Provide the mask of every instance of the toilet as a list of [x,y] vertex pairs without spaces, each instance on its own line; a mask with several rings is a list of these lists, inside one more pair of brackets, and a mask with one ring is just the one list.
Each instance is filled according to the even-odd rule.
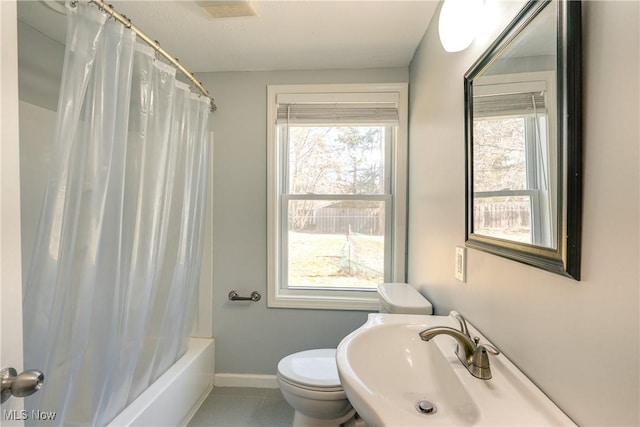
[[[340,383],[335,357],[336,349],[315,349],[296,353],[286,356],[278,363],[277,380],[284,398],[295,411],[293,423],[293,427],[334,427],[345,425],[356,426],[365,424],[360,420],[354,420],[355,411],[349,402]],[[433,315],[433,305],[427,300],[413,287],[405,283],[383,283],[378,286],[379,312],[384,313]]]

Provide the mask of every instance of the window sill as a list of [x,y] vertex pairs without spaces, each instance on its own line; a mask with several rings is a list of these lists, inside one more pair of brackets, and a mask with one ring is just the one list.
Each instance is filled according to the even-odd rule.
[[305,291],[279,290],[275,292],[269,292],[267,307],[272,308],[313,309],[330,310],[337,310],[378,311],[379,307],[378,297],[376,291],[342,293],[339,295],[328,295],[334,293],[331,291],[319,291],[321,292]]

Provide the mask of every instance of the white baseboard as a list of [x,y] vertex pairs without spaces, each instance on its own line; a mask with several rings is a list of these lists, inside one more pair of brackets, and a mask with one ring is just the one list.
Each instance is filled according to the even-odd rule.
[[276,377],[275,375],[242,374],[221,373],[214,375],[214,387],[238,387],[261,388],[279,388]]

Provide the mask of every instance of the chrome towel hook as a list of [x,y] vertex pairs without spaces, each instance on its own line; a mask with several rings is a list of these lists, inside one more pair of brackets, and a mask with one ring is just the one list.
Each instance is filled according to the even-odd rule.
[[252,292],[249,297],[243,297],[239,296],[238,292],[234,290],[230,291],[228,296],[230,301],[251,301],[256,302],[260,300],[261,296],[260,292],[256,291]]

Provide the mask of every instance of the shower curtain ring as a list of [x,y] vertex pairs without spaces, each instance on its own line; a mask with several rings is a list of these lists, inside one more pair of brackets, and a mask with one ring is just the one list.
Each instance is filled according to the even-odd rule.
[[110,18],[115,19],[114,16],[114,10],[112,5],[111,4],[107,4],[106,12],[110,15]]
[[161,60],[160,47],[160,43],[156,40],[154,40],[153,48],[154,50],[154,60],[159,61]]

